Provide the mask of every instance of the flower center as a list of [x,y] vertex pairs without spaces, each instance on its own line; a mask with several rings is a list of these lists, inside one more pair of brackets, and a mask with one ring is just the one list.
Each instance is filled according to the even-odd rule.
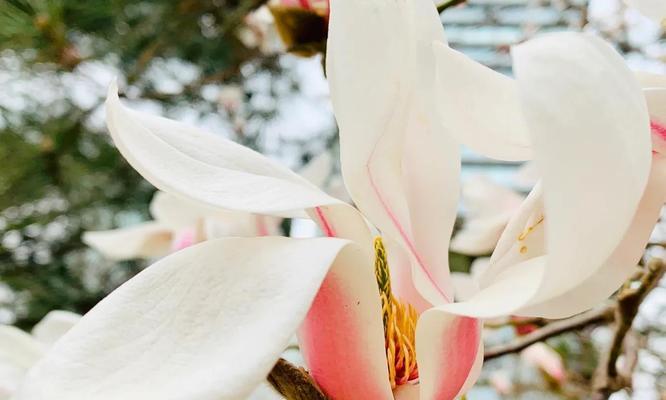
[[518,241],[521,245],[519,250],[521,254],[523,254],[527,253],[528,249],[528,248],[525,244],[525,239],[531,234],[534,229],[544,221],[544,216],[542,215],[538,220],[531,225],[524,229],[518,237],[517,239]]
[[391,289],[390,274],[385,247],[380,237],[376,237],[374,241],[375,257],[375,274],[379,289],[382,306],[382,312],[385,340],[386,354],[390,381],[392,389],[407,382],[418,378],[418,369],[416,361],[415,336],[418,313],[414,307],[397,299],[392,293]]

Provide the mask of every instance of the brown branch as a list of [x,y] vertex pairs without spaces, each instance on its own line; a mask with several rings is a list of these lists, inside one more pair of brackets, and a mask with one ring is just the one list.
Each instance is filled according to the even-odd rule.
[[635,282],[631,280],[624,285],[617,297],[617,306],[615,310],[615,329],[612,342],[606,353],[603,354],[602,359],[596,372],[593,385],[595,393],[593,398],[598,400],[608,399],[611,394],[631,385],[631,375],[633,368],[627,368],[620,372],[617,367],[617,361],[622,352],[623,344],[627,335],[630,331],[640,305],[650,291],[656,287],[666,271],[666,266],[662,260],[655,258],[649,262],[639,280],[639,285],[635,287],[631,285]]
[[486,350],[483,357],[487,360],[518,352],[536,343],[561,334],[567,332],[577,330],[589,326],[607,322],[613,319],[614,309],[614,305],[610,304],[601,308],[595,309],[570,318],[553,322],[526,335],[520,337],[516,340],[509,343],[495,346]]
[[447,9],[461,4],[466,3],[467,0],[449,0],[445,1],[441,4],[437,6],[437,11],[440,13]]
[[284,359],[280,358],[268,376],[268,381],[273,387],[277,391],[288,400],[327,400],[326,395],[322,392],[306,370],[295,366]]

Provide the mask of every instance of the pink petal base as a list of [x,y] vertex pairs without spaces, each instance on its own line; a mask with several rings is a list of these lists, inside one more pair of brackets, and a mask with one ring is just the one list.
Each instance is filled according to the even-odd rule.
[[481,361],[481,332],[482,324],[480,320],[474,318],[457,316],[437,309],[432,309],[422,314],[417,327],[417,335],[416,342],[420,376],[421,400],[453,400],[472,385],[477,378]]
[[[325,393],[332,399],[339,400],[375,399],[380,400],[393,398],[390,388],[385,357],[383,353],[384,346],[383,331],[378,306],[379,296],[376,294],[377,304],[372,304],[352,295],[353,291],[348,288],[345,281],[331,272],[322,285],[299,332],[299,340],[304,358],[312,376]],[[368,311],[376,310],[377,321],[368,321]]]

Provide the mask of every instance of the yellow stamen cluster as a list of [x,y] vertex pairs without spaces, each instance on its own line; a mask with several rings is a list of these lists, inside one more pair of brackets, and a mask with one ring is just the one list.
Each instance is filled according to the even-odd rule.
[[[535,223],[523,230],[521,234],[518,236],[517,240],[522,243],[537,226],[541,224],[544,220],[544,216],[541,216]],[[527,253],[528,250],[527,246],[523,244],[519,249],[520,253],[523,254]]]
[[387,362],[389,371],[389,380],[393,389],[414,379],[418,378],[418,368],[416,362],[415,335],[418,314],[414,307],[407,303],[403,303],[394,297],[391,290],[390,273],[385,249],[381,238],[377,237],[374,242],[375,254],[375,273],[381,297]]

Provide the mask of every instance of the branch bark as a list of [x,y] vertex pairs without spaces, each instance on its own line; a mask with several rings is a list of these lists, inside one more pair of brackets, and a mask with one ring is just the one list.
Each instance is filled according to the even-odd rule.
[[589,326],[611,321],[614,314],[614,307],[611,303],[606,306],[586,312],[570,318],[553,322],[541,328],[526,335],[520,337],[516,340],[509,343],[495,346],[486,350],[484,354],[484,359],[487,360],[518,352],[536,343],[561,334],[567,332],[577,330]]
[[650,260],[643,273],[638,279],[638,286],[632,286],[633,281],[626,282],[617,297],[617,306],[615,310],[615,326],[613,338],[610,346],[602,358],[595,375],[593,384],[595,400],[604,400],[609,398],[611,394],[631,385],[631,375],[634,368],[627,368],[622,371],[618,371],[617,364],[618,359],[622,352],[625,339],[630,332],[633,322],[639,310],[639,306],[652,289],[656,287],[666,271],[666,266],[663,260],[655,258]]
[[305,369],[297,367],[282,358],[280,358],[272,370],[268,377],[268,381],[273,387],[277,391],[288,400],[326,400],[328,399]]

